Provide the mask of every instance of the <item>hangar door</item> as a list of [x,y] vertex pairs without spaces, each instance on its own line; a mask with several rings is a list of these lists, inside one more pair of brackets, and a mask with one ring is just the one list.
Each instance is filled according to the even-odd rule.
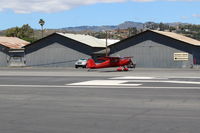
[[164,50],[163,48],[156,46],[135,46],[137,47],[133,47],[133,51],[135,62],[136,60],[137,67],[147,67],[152,68],[157,67],[155,68],[166,67],[170,67],[170,59],[172,59],[172,55],[170,58],[170,54],[166,54],[168,50],[166,49]]

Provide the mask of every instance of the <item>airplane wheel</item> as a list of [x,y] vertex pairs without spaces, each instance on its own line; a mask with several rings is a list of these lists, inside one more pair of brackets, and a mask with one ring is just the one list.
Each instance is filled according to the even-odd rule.
[[123,71],[128,71],[128,68],[124,68]]
[[122,67],[120,67],[116,69],[118,70],[116,71],[122,71],[123,70]]

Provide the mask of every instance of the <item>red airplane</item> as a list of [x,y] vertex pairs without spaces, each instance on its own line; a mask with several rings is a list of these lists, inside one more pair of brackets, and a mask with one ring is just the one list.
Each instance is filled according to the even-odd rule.
[[105,57],[101,57],[97,59],[100,60],[105,61],[103,62],[98,64],[97,65],[93,59],[88,59],[87,64],[87,66],[86,67],[90,69],[98,69],[102,68],[115,67],[120,67],[116,69],[118,70],[116,71],[127,71],[129,70],[128,67],[132,67],[133,69],[134,65],[131,59],[133,57],[122,57],[124,58],[116,57],[111,57],[107,56]]

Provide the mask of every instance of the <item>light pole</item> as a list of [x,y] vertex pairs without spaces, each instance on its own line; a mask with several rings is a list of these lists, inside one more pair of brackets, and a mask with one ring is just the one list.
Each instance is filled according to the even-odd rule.
[[106,30],[106,56],[108,56],[108,48],[107,50],[108,44],[108,32]]

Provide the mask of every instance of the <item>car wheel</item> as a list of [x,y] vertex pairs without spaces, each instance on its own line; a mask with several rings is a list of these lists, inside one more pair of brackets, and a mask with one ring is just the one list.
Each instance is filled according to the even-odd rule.
[[75,68],[77,69],[78,67],[76,64]]

